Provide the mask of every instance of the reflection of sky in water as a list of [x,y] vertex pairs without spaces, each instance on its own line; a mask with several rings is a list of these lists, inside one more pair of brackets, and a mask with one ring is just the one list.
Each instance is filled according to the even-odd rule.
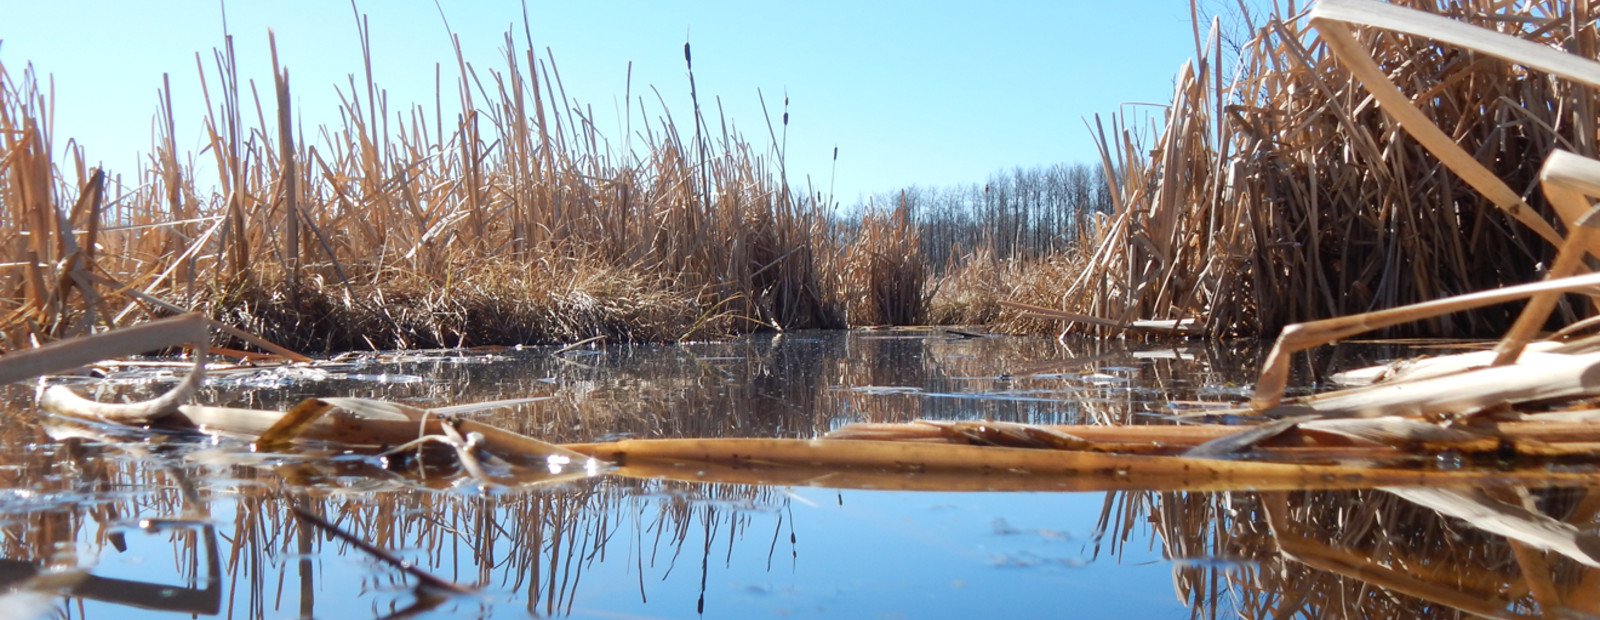
[[[480,594],[451,600],[423,617],[473,616],[520,617],[528,614],[529,580],[540,581],[537,615],[565,615],[567,606],[545,607],[553,572],[573,617],[694,617],[704,569],[704,617],[853,617],[876,618],[979,617],[1013,613],[1065,613],[1088,616],[1174,617],[1188,609],[1173,597],[1171,566],[1161,560],[1148,528],[1138,528],[1118,557],[1093,532],[1105,497],[1100,493],[1046,494],[868,492],[795,488],[786,506],[754,505],[731,511],[737,526],[731,545],[727,509],[713,520],[708,551],[703,513],[691,518],[680,549],[651,530],[660,495],[637,497],[606,512],[611,531],[602,533],[598,511],[579,515],[570,525],[585,530],[578,541],[606,538],[605,544],[581,544],[580,559],[518,572],[510,563],[487,571],[490,580]],[[239,503],[221,499],[211,504],[223,558],[223,617],[294,617],[300,610],[301,559],[310,560],[314,615],[329,618],[377,617],[403,609],[416,600],[397,570],[329,541],[303,556],[290,549],[245,549],[230,555]],[[159,584],[175,588],[198,587],[174,570],[172,537],[197,530],[189,525],[145,532],[131,523],[113,529],[123,535],[123,551],[81,544],[70,550],[97,576]],[[477,551],[463,541],[426,549],[400,547],[395,553],[445,578],[471,584],[483,575]],[[82,618],[173,617],[178,615],[86,600]],[[511,549],[503,536],[482,557],[504,561]],[[253,571],[263,583],[254,593],[245,582]],[[236,579],[230,563],[244,562]]]
[[[1172,595],[1171,570],[1138,545],[1118,563],[1105,557],[1077,569],[1067,564],[1088,561],[1093,549],[1092,533],[1104,495],[1100,494],[1019,494],[901,493],[799,489],[790,505],[796,541],[791,559],[787,525],[780,534],[767,571],[767,551],[777,514],[760,515],[728,556],[725,537],[715,538],[707,579],[707,617],[981,617],[1008,612],[1048,612],[1070,605],[1074,613],[1123,611],[1141,616],[1156,614],[1175,615],[1185,609]],[[604,609],[650,616],[683,617],[695,612],[699,558],[681,558],[668,583],[655,582],[660,571],[646,567],[648,605],[640,602],[637,577],[630,566],[609,565],[590,574],[573,612]],[[996,519],[1075,532],[1071,540],[1050,539],[1031,533],[999,534],[992,525]],[[1004,559],[1030,555],[1049,560],[1029,567],[1012,567]],[[684,546],[698,548],[705,538],[699,533]]]

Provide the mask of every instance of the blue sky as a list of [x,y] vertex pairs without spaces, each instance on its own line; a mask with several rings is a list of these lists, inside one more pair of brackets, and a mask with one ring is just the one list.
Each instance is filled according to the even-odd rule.
[[[643,95],[654,119],[661,111],[649,86],[656,86],[680,126],[691,125],[682,45],[692,42],[696,86],[709,116],[718,97],[730,122],[756,145],[767,141],[757,90],[763,94],[776,126],[787,93],[791,118],[787,142],[790,181],[826,191],[832,181],[837,198],[848,206],[859,196],[904,187],[980,182],[996,169],[1097,159],[1083,117],[1117,112],[1125,102],[1167,102],[1178,67],[1195,53],[1186,0],[1020,2],[985,6],[972,2],[875,3],[826,1],[797,3],[557,2],[529,0],[532,42],[539,53],[553,52],[568,97],[593,107],[599,129],[619,145],[628,63],[633,62],[634,130],[639,128],[637,98]],[[204,110],[194,55],[199,52],[211,79],[216,77],[211,50],[222,43],[223,11],[216,0],[140,2],[0,0],[0,61],[17,77],[27,63],[54,79],[57,149],[74,137],[111,170],[132,171],[137,153],[147,152],[163,72],[172,76],[180,150],[199,151]],[[309,0],[228,3],[226,8],[243,82],[253,78],[265,104],[273,97],[266,29],[276,31],[280,61],[290,69],[296,113],[307,127],[338,122],[336,87],[361,74],[362,59],[353,10],[348,2]],[[432,1],[358,2],[371,21],[375,79],[389,94],[390,116],[417,101],[433,107],[435,63],[442,63],[447,118],[454,110],[455,57],[438,9]],[[520,2],[443,2],[443,14],[463,42],[465,57],[480,73],[503,66],[504,33],[513,28],[519,55],[526,46]],[[833,147],[840,149],[836,176],[830,162]],[[256,114],[247,97],[246,117]]]

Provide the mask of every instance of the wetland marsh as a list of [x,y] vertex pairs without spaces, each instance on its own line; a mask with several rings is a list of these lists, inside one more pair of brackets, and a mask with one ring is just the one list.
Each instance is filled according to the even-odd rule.
[[[217,103],[205,119],[216,180],[201,182],[177,146],[169,87],[147,160],[128,178],[94,167],[80,144],[53,151],[50,88],[32,69],[0,75],[0,369],[0,399],[0,617],[908,617],[1042,614],[1274,618],[1595,616],[1600,613],[1600,494],[1591,493],[1600,456],[1600,336],[1592,336],[1595,283],[1585,253],[1600,257],[1594,61],[1596,32],[1571,2],[1437,4],[1324,0],[1243,23],[1237,42],[1215,22],[1179,75],[1161,124],[1117,116],[1091,124],[1105,191],[1064,211],[1010,198],[1002,185],[940,207],[907,192],[852,214],[784,169],[788,100],[762,140],[714,130],[683,45],[691,108],[681,124],[639,105],[643,130],[624,129],[618,150],[559,87],[554,57],[508,42],[491,97],[457,48],[461,109],[393,108],[374,81],[366,20],[359,15],[366,97],[352,76],[339,127],[296,137],[287,68],[272,62],[275,109],[240,84],[231,41],[215,55]],[[1367,371],[1371,385],[1321,395],[1330,373],[1449,348],[1331,343],[1382,328],[1385,336],[1504,336],[1494,350]],[[1051,241],[1043,255],[1009,253],[989,226]],[[809,330],[927,322],[982,323],[983,328]],[[188,345],[190,360],[103,358]],[[1278,344],[1181,340],[1279,335]],[[929,253],[962,231],[983,242]],[[988,336],[983,329],[1063,337]]]

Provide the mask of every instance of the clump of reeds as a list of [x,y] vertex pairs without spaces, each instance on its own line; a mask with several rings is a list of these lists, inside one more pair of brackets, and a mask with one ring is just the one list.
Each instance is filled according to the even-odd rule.
[[931,290],[928,294],[928,323],[941,325],[988,324],[1001,314],[1000,300],[1010,298],[1006,279],[1008,266],[1014,263],[997,259],[990,244],[984,244],[974,251],[960,255],[953,253],[941,276],[930,281]]
[[0,347],[10,349],[194,309],[247,324],[269,339],[313,349],[473,345],[573,339],[593,335],[650,340],[732,333],[767,326],[822,327],[843,325],[834,236],[823,208],[832,198],[787,188],[777,140],[764,149],[694,113],[693,130],[628,106],[643,122],[619,149],[596,130],[590,109],[564,98],[553,59],[518,53],[510,36],[499,69],[484,71],[463,60],[458,68],[460,113],[426,109],[392,110],[369,73],[343,93],[342,125],[307,134],[295,131],[288,68],[275,67],[274,98],[252,98],[238,83],[231,41],[216,55],[220,80],[209,78],[206,157],[213,157],[216,179],[197,179],[192,160],[177,152],[169,102],[162,110],[153,153],[131,179],[88,168],[83,148],[71,148],[62,167],[49,160],[48,101],[30,72],[17,79],[0,66],[0,239]]
[[911,205],[902,194],[894,208],[886,212],[871,207],[863,217],[857,236],[847,253],[845,271],[849,323],[853,325],[918,325],[926,322],[928,310],[927,282],[928,268],[920,249],[920,231],[911,212]]
[[[1010,266],[1005,273],[1007,295],[1005,300],[1045,307],[1059,307],[1072,302],[1061,296],[1061,283],[1080,277],[1084,269],[1083,245],[1078,250],[1052,254],[1038,259]],[[1025,312],[1012,308],[1002,308],[992,321],[991,328],[997,331],[1017,333],[1053,333],[1061,330],[1061,322],[1029,317]]]
[[930,279],[928,286],[928,323],[940,325],[985,325],[994,331],[1016,333],[1048,333],[1060,330],[1059,321],[1028,317],[1024,311],[1005,307],[1001,302],[1018,302],[1035,306],[1056,307],[1062,306],[1061,283],[1081,275],[1085,256],[1081,248],[1057,251],[1032,259],[1015,258],[1000,260],[990,246],[986,244],[951,261],[940,277]]
[[[1159,134],[1144,143],[1124,118],[1097,127],[1107,170],[1114,170],[1115,212],[1102,228],[1083,275],[1062,281],[1064,310],[1107,318],[1177,319],[1203,317],[1211,334],[1272,334],[1286,324],[1379,309],[1533,280],[1554,252],[1548,234],[1528,227],[1465,182],[1392,121],[1303,21],[1272,16],[1262,22],[1247,14],[1241,17],[1247,36],[1231,66],[1224,66],[1221,28],[1214,23],[1209,38],[1195,41],[1200,58],[1182,68]],[[1534,186],[1539,165],[1557,146],[1592,158],[1596,153],[1596,117],[1591,91],[1572,82],[1422,37],[1359,28],[1360,44],[1422,112],[1547,221],[1559,221]],[[1573,2],[1546,0],[1510,6],[1478,0],[1461,3],[1403,0],[1396,3],[1595,58],[1595,29],[1573,14]],[[1404,327],[1393,333],[1496,335],[1510,325],[1516,308],[1502,305]],[[1582,315],[1585,309],[1566,306],[1562,319]]]

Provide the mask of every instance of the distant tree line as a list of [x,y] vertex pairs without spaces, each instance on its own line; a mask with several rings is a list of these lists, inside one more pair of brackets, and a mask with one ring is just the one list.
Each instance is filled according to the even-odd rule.
[[1066,250],[1078,242],[1081,233],[1090,231],[1095,213],[1111,212],[1110,192],[1100,165],[1076,163],[1015,169],[992,174],[985,184],[958,185],[941,187],[912,187],[898,192],[875,195],[866,203],[857,205],[853,214],[844,220],[857,222],[870,209],[887,213],[905,200],[921,233],[921,250],[925,262],[937,272],[943,272],[948,264],[980,248],[989,248],[997,259],[1031,259]]

